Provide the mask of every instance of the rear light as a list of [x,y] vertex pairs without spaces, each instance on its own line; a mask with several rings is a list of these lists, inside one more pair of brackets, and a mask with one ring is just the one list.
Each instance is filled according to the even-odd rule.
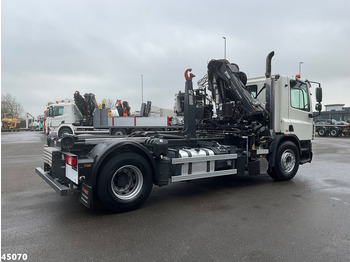
[[72,166],[76,166],[77,164],[77,158],[76,156],[72,156],[66,155],[66,164]]

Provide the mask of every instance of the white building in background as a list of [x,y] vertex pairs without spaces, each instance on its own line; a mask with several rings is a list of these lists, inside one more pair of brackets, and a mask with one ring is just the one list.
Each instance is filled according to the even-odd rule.
[[316,118],[327,119],[334,119],[338,121],[343,121],[350,122],[350,107],[345,107],[345,104],[327,104],[329,105],[325,105],[325,109],[321,111],[321,113],[319,117]]
[[344,106],[346,105],[344,104],[328,104],[330,105],[325,105],[325,111],[342,111]]

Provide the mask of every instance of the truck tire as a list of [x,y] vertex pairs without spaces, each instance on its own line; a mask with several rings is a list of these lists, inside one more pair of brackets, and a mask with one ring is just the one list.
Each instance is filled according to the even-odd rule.
[[126,135],[126,131],[123,129],[117,129],[113,130],[113,135],[119,136],[123,135]]
[[322,137],[326,136],[326,129],[324,128],[319,128],[318,131],[318,135]]
[[332,128],[329,132],[330,136],[334,137],[338,137],[339,135],[339,133],[337,129],[336,128]]
[[147,160],[135,153],[123,153],[112,158],[105,164],[98,176],[97,193],[99,198],[104,206],[112,212],[122,212],[134,210],[144,203],[151,192],[153,184],[152,172],[151,167]]
[[299,151],[297,147],[293,142],[289,141],[285,141],[277,148],[275,163],[274,167],[268,169],[268,175],[275,180],[280,181],[284,181],[291,180],[296,174],[298,170],[300,161]]
[[72,130],[70,130],[72,129],[68,127],[64,127],[60,129],[58,135],[60,138],[65,134],[73,134]]
[[139,132],[143,132],[145,130],[141,129],[132,129],[131,131],[131,135],[133,133]]

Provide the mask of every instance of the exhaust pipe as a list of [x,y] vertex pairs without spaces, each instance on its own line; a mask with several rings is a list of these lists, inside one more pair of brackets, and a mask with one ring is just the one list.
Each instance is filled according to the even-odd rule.
[[265,74],[266,78],[270,78],[271,74],[271,62],[272,58],[274,55],[275,54],[273,50],[272,52],[269,53],[266,59],[266,70]]

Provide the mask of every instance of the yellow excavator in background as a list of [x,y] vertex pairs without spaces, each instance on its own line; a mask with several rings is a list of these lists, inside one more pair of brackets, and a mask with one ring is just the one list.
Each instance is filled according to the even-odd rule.
[[20,125],[20,120],[14,117],[16,116],[12,113],[5,113],[3,114],[2,123],[2,130],[17,129],[19,129]]

